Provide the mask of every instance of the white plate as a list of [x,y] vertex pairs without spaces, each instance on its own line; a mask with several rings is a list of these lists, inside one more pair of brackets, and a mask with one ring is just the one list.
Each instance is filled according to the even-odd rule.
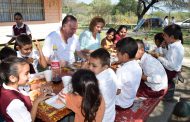
[[57,94],[56,96],[54,96],[46,100],[45,103],[55,108],[60,109],[65,107],[65,104],[61,104],[60,102],[60,104],[56,103],[56,98],[57,100],[58,96]]

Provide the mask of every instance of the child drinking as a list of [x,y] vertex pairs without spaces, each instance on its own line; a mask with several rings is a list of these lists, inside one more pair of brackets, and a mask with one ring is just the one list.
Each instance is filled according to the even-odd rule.
[[114,48],[114,44],[116,32],[117,31],[113,28],[111,28],[107,31],[106,36],[101,42],[101,46],[106,49],[110,52],[113,52]]
[[25,83],[28,82],[29,78],[29,64],[24,59],[15,57],[9,57],[1,62],[0,67],[0,80],[3,81],[3,85],[1,86],[0,87],[0,112],[5,120],[7,122],[13,122],[11,121],[18,122],[30,122],[35,120],[37,109],[38,104],[42,101],[48,98],[46,95],[47,94],[43,94],[33,102],[33,107],[29,97],[30,96],[25,95],[25,94],[20,92],[17,88],[21,85],[27,84]]
[[98,81],[94,73],[91,71],[83,69],[81,69],[76,72],[73,75],[71,80],[73,91],[72,93],[65,94],[63,91],[63,90],[59,93],[59,97],[57,101],[59,103],[66,103],[66,107],[72,110],[75,114],[75,122],[86,122],[86,121],[90,122],[94,121],[99,122],[101,122],[103,118],[105,108],[105,104],[102,96],[99,89],[98,82]]

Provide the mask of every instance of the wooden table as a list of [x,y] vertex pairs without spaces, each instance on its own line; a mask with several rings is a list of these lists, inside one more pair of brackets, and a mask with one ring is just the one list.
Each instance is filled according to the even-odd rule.
[[[71,110],[67,109],[68,108],[57,109],[49,105],[44,102],[41,102],[38,106],[37,114],[37,118],[38,118],[45,122],[56,122],[61,119],[65,116],[69,114],[70,112],[71,114]],[[53,91],[53,92],[57,94],[58,93],[63,89],[63,85],[62,82],[57,84],[53,84],[52,82],[46,84],[49,85],[52,87]]]

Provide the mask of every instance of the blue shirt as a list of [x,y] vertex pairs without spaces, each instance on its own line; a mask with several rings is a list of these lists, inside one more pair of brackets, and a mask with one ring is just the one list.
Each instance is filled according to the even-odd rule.
[[97,33],[96,35],[96,39],[94,38],[91,31],[87,30],[85,30],[85,31],[81,33],[79,39],[81,50],[84,49],[95,50],[101,47],[100,42],[100,33]]

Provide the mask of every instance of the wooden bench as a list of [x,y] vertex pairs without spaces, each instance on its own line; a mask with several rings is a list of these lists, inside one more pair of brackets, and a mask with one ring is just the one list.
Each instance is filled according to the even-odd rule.
[[129,109],[123,110],[116,110],[116,115],[115,122],[142,122],[146,121],[146,120],[149,116],[149,115],[154,109],[158,104],[159,103],[161,99],[159,98],[137,98],[134,102],[133,106]]
[[142,122],[146,121],[149,116],[149,115],[154,109],[163,98],[166,94],[168,90],[168,88],[167,88],[165,89],[164,90],[164,95],[158,98],[142,98],[140,97],[135,99],[135,100],[132,107],[130,109],[122,110],[116,110],[116,115],[115,122]]

